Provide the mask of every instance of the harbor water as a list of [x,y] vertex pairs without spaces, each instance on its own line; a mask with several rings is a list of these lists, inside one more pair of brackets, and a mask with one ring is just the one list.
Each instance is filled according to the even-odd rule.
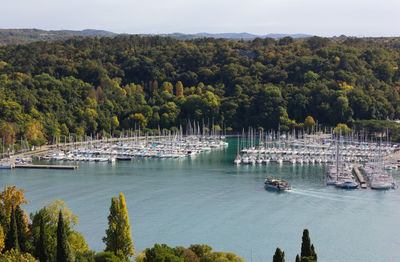
[[[233,161],[236,155],[236,140],[232,139],[228,148],[219,149],[208,153],[202,153],[191,158],[171,159],[138,159],[113,163],[78,162],[79,170],[32,170],[26,169],[0,170],[0,186],[14,185],[25,190],[25,197],[31,202],[22,206],[28,213],[36,211],[46,204],[58,199],[65,201],[68,207],[78,216],[79,224],[75,229],[84,234],[90,248],[97,251],[104,249],[102,238],[105,234],[111,197],[121,192],[125,194],[136,252],[152,246],[156,243],[165,243],[171,246],[188,246],[192,244],[208,244],[216,251],[231,251],[249,261],[259,262],[271,260],[277,246],[284,249],[287,261],[294,261],[301,248],[302,230],[307,227],[320,261],[400,261],[400,189],[387,191],[376,191],[369,189],[345,190],[325,186],[326,165],[293,165],[289,163],[247,166],[234,166]],[[272,192],[264,190],[263,183],[266,176],[288,180],[293,189],[289,192]],[[399,183],[399,171],[392,171],[395,180]]]

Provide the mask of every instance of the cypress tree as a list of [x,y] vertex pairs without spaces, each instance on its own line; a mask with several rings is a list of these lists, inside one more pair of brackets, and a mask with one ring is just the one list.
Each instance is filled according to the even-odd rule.
[[311,242],[308,229],[304,229],[302,238],[301,255],[300,259],[303,261],[316,262],[317,260],[317,254],[316,254],[314,246]]
[[280,248],[277,248],[275,253],[273,257],[273,262],[285,262],[284,254],[285,253],[281,251]]
[[313,260],[317,261],[317,255],[315,251],[314,245],[312,243],[311,248],[311,256],[315,259]]
[[37,243],[35,253],[40,262],[48,262],[49,260],[48,251],[47,249],[48,245],[47,238],[47,234],[45,230],[44,221],[42,217],[40,217],[40,224],[39,239]]
[[18,240],[18,231],[15,216],[15,209],[12,207],[11,213],[9,230],[8,230],[5,241],[5,251],[12,250],[10,249],[20,250]]
[[62,211],[60,209],[57,231],[57,248],[56,261],[59,262],[72,262],[71,254],[68,245],[67,240],[67,236],[65,232],[65,227],[63,219]]
[[297,253],[296,258],[295,262],[296,261],[297,262],[301,262],[299,255]]
[[131,230],[128,213],[126,206],[124,195],[120,192],[119,200],[115,197],[111,198],[110,214],[108,217],[109,228],[106,231],[106,235],[103,239],[103,241],[106,245],[105,251],[111,251],[122,259],[127,260],[134,255],[134,246],[132,241]]
[[301,253],[301,257],[310,257],[312,255],[311,252],[311,241],[309,236],[309,232],[308,229],[304,229],[302,239]]
[[19,245],[22,252],[27,252],[29,251],[29,247],[27,231],[25,220],[25,218],[23,210],[21,209],[19,205],[17,205],[15,211],[15,218],[17,226],[18,240]]

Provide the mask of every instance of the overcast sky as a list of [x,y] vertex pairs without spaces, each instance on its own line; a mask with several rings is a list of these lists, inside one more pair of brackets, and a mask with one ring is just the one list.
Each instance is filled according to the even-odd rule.
[[190,33],[207,32],[211,33],[234,32],[245,32],[257,34],[280,33],[303,33],[324,36],[344,35],[355,36],[400,36],[400,0],[229,0],[1,0],[0,17],[0,28],[35,28],[51,30],[68,29],[78,30],[90,28],[107,30],[119,33],[170,33],[175,32]]

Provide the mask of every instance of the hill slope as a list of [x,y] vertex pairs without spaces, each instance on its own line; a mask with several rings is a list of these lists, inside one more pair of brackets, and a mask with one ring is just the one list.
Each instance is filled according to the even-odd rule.
[[23,44],[32,42],[37,41],[51,41],[75,37],[100,36],[98,37],[109,36],[113,36],[117,34],[108,31],[88,29],[80,31],[69,30],[65,30],[49,31],[37,29],[0,29],[0,44]]
[[[37,29],[0,29],[0,44],[6,45],[9,44],[24,44],[36,41],[52,41],[70,38],[99,37],[112,37],[118,35],[118,34],[109,31],[90,29],[86,29],[81,31],[73,30],[55,30],[49,31]],[[240,40],[240,39],[251,40],[257,38],[266,38],[266,37],[278,39],[286,36],[290,36],[294,38],[299,38],[310,37],[310,35],[300,34],[277,34],[257,35],[246,33],[220,33],[218,34],[206,33],[188,34],[176,33],[170,34],[159,34],[160,36],[169,37],[179,40],[188,40],[207,37],[216,38]],[[142,36],[151,36],[148,34],[142,34]],[[125,36],[130,34],[121,34]]]
[[294,128],[304,130],[303,120],[308,116],[314,117],[320,125],[333,126],[339,123],[353,124],[355,119],[382,120],[400,118],[400,39],[353,39],[337,40],[315,37],[304,39],[283,38],[276,40],[270,38],[245,41],[206,38],[184,41],[158,36],[147,37],[118,35],[114,37],[70,39],[53,42],[41,41],[23,45],[8,45],[0,47],[0,137],[5,137],[7,143],[26,137],[30,142],[49,140],[62,136],[117,132],[140,126],[142,130],[175,129],[181,125],[185,128],[188,119],[210,126],[216,124],[238,130],[251,126],[269,130],[275,128],[288,131]]

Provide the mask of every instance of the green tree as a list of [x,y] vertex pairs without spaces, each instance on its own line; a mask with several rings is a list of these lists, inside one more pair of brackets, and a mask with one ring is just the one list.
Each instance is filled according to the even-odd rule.
[[93,251],[86,251],[84,252],[79,252],[75,253],[75,262],[95,262],[95,252]]
[[9,225],[7,216],[5,212],[5,210],[3,206],[4,205],[0,205],[0,226],[2,226],[3,231],[4,235],[6,235],[8,231],[8,227]]
[[211,253],[212,249],[213,248],[207,245],[195,244],[191,245],[190,245],[189,249],[195,253],[200,259],[208,257]]
[[57,248],[56,261],[59,262],[72,262],[72,256],[68,245],[66,232],[65,231],[65,226],[64,224],[62,211],[60,209],[59,214],[58,224],[57,231]]
[[245,261],[241,258],[236,256],[236,254],[229,252],[212,252],[211,255],[205,260],[206,262],[208,258],[210,260],[208,261],[219,262],[217,261],[235,262],[243,262]]
[[124,194],[120,193],[119,198],[113,197],[111,200],[110,213],[108,217],[108,221],[109,227],[106,231],[106,235],[103,239],[103,241],[106,245],[105,251],[110,251],[124,260],[128,259],[134,255],[134,246],[132,241],[131,230],[128,213],[126,206]]
[[6,251],[4,254],[0,254],[0,261],[3,262],[37,262],[37,261],[31,254],[27,253],[23,253],[18,250],[14,249]]
[[94,257],[95,262],[123,262],[123,260],[122,260],[112,252],[111,251],[107,251],[105,252],[101,252],[96,254]]
[[314,129],[316,125],[316,124],[312,116],[307,116],[307,117],[304,122],[304,128],[310,131]]
[[44,208],[46,208],[46,212],[48,216],[50,221],[49,222],[52,226],[56,227],[58,225],[59,219],[59,215],[60,209],[63,216],[63,222],[68,232],[74,225],[77,226],[78,224],[78,216],[72,213],[72,209],[71,211],[66,205],[65,202],[59,199],[56,199],[55,201],[49,204]]
[[334,132],[338,135],[342,134],[346,134],[350,132],[351,130],[346,124],[340,123],[334,128]]
[[15,123],[12,123],[4,121],[0,121],[0,136],[4,141],[5,145],[8,145],[12,143],[16,136],[16,127]]
[[11,210],[10,225],[5,241],[5,250],[8,251],[13,249],[18,250],[20,250],[18,239],[18,230],[16,221],[15,216],[15,210],[12,206]]
[[84,253],[90,251],[87,244],[85,239],[82,234],[76,231],[72,231],[68,236],[68,243],[71,250],[74,254],[77,253]]
[[[77,216],[73,214],[71,210],[67,208],[64,202],[58,199],[54,202],[49,204],[30,216],[32,222],[30,226],[30,231],[34,239],[33,243],[36,245],[40,242],[41,232],[45,232],[47,244],[46,244],[49,261],[55,261],[57,253],[58,224],[60,209],[62,212],[64,229],[69,249],[72,256],[79,257],[83,261],[84,258],[90,251],[84,238],[79,232],[73,230],[73,226],[78,224]],[[39,230],[42,219],[44,224],[44,231]],[[36,251],[34,256],[39,257],[39,255]],[[35,249],[37,251],[37,245]]]
[[30,248],[28,233],[25,219],[26,219],[24,211],[21,209],[19,205],[15,207],[15,218],[17,226],[18,237],[18,241],[21,252],[27,252],[31,249]]
[[36,256],[39,260],[41,262],[47,262],[49,261],[48,248],[47,233],[46,233],[44,220],[42,217],[40,220],[40,235],[39,240],[36,244],[36,248],[35,250]]
[[285,256],[284,252],[279,249],[281,248],[277,248],[275,253],[273,257],[273,262],[285,262]]
[[158,245],[160,244],[155,244],[153,248],[149,248],[145,250],[146,256],[145,254],[144,262],[153,262],[157,261],[162,262],[183,262],[185,261],[184,254],[183,250],[178,248],[172,248],[166,245],[167,244]]
[[302,238],[301,253],[301,257],[307,257],[311,256],[311,241],[309,236],[309,232],[308,229],[304,229]]
[[311,243],[311,240],[309,236],[309,232],[308,229],[304,229],[302,238],[301,253],[301,261],[312,262],[316,262],[317,260],[317,255],[315,252],[314,247]]

